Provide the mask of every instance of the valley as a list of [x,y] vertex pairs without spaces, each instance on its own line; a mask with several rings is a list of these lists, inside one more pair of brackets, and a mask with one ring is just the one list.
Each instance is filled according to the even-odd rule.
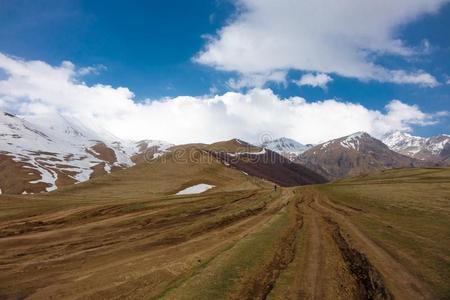
[[[220,163],[181,165],[166,162],[167,167],[161,169],[156,163],[139,165],[48,194],[0,196],[0,298],[11,299],[19,298],[40,299],[58,298],[77,299],[365,299],[444,299],[449,296],[449,214],[450,169],[404,169],[390,170],[327,184],[274,189],[270,181],[250,176]],[[201,182],[215,186],[204,193],[176,196],[177,192]]]
[[48,1],[0,0],[0,300],[351,300],[450,300],[450,34],[450,0],[358,1],[308,0],[144,1]]

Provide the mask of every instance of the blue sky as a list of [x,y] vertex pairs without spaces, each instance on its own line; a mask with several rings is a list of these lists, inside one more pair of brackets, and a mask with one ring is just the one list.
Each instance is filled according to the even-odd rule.
[[52,64],[58,64],[64,60],[69,60],[80,66],[103,65],[107,67],[106,71],[90,79],[111,84],[128,86],[141,98],[155,98],[180,95],[200,95],[208,92],[210,85],[222,76],[210,69],[191,62],[191,58],[199,51],[204,43],[202,35],[215,32],[234,11],[234,7],[226,1],[111,1],[39,1],[0,1],[0,50],[8,54],[28,59],[42,60]]
[[[195,59],[210,46],[221,46],[219,30],[234,24],[252,4],[252,0],[244,9],[231,0],[155,1],[32,1],[0,0],[0,53],[28,61],[39,60],[56,67],[63,61],[70,61],[77,67],[97,66],[98,71],[84,76],[82,80],[88,85],[100,83],[127,87],[136,95],[135,101],[184,95],[199,96],[215,93],[221,94],[232,90],[244,93],[255,86],[245,85],[237,89],[229,86],[229,79],[237,80],[255,72],[228,64],[229,59],[222,60],[208,56],[203,62]],[[370,62],[386,70],[404,70],[411,73],[423,72],[431,75],[439,84],[432,87],[423,84],[395,83],[387,79],[361,78],[361,76],[346,75],[347,70],[331,68],[329,73],[312,67],[305,71],[295,63],[284,68],[287,75],[281,80],[263,82],[258,86],[272,89],[281,98],[297,96],[313,101],[333,98],[344,102],[359,103],[369,109],[384,111],[385,106],[394,98],[410,105],[418,105],[423,113],[433,113],[450,110],[450,54],[450,3],[439,3],[432,11],[410,13],[414,16],[405,16],[406,21],[395,23],[393,36],[401,40],[404,47],[416,51],[414,55],[399,55],[393,50],[378,46],[370,49]],[[415,134],[428,135],[450,132],[449,117],[439,117],[439,124],[424,126],[411,125]],[[293,83],[306,73],[327,73],[333,79],[323,88]],[[265,66],[258,66],[256,72],[265,72]],[[207,36],[216,37],[216,42],[208,40]],[[276,64],[273,70],[279,70]],[[250,18],[257,18],[254,13]]]

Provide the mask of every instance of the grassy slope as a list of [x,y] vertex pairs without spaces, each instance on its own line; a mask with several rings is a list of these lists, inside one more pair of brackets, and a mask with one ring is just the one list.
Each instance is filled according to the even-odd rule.
[[71,207],[75,208],[81,205],[123,204],[157,199],[175,194],[177,191],[196,184],[203,183],[215,185],[214,192],[222,192],[240,190],[254,190],[263,187],[271,187],[271,185],[261,180],[246,176],[242,172],[226,167],[210,156],[200,152],[194,148],[189,147],[175,154],[171,153],[154,161],[137,165],[131,168],[119,171],[93,179],[87,182],[63,188],[53,193],[22,196],[0,196],[0,219],[35,213],[40,211],[55,210],[61,208],[66,209]]
[[271,262],[275,254],[280,243],[281,236],[295,223],[294,211],[292,205],[295,203],[291,202],[291,207],[286,207],[276,213],[270,221],[262,225],[260,229],[253,234],[245,237],[227,251],[216,257],[201,269],[202,272],[194,272],[191,276],[174,287],[166,291],[162,296],[168,299],[227,299],[234,298],[238,299],[252,297],[251,292],[260,292],[262,288],[260,286],[258,291],[252,291],[251,286],[258,282],[266,273],[266,268]]
[[[277,215],[284,202],[281,191],[273,192],[271,183],[245,175],[241,172],[227,167],[196,150],[189,148],[176,154],[182,156],[175,160],[168,156],[164,162],[160,160],[121,171],[49,194],[20,196],[0,196],[0,266],[0,297],[13,298],[32,295],[37,298],[80,296],[91,296],[95,298],[109,298],[113,295],[121,295],[126,298],[130,291],[146,297],[156,296],[173,287],[178,282],[221,253],[229,249],[249,232],[258,230],[260,223]],[[173,196],[178,190],[199,183],[207,183],[215,185],[214,189],[199,195]],[[206,163],[184,159],[192,155]]]
[[349,217],[363,231],[421,279],[429,284],[440,298],[450,298],[450,169],[399,169],[386,171],[367,176],[344,180],[331,184],[321,186],[320,190],[328,195],[333,202],[361,212]]
[[[319,190],[337,204],[352,212],[347,216],[351,222],[421,279],[433,287],[439,298],[449,297],[450,217],[450,169],[416,169],[394,170],[320,186],[272,190],[272,184],[245,175],[213,160],[206,164],[195,162],[180,163],[167,159],[125,170],[47,195],[0,197],[0,278],[0,299],[33,296],[38,299],[73,297],[89,297],[97,299],[128,298],[262,299],[266,294],[271,299],[319,298],[324,299],[348,299],[357,296],[357,284],[333,239],[334,227],[324,218],[334,216],[322,208],[327,202],[320,199]],[[197,183],[211,183],[217,187],[201,195],[173,196],[178,190]],[[211,159],[190,147],[180,156],[193,155],[201,159]]]

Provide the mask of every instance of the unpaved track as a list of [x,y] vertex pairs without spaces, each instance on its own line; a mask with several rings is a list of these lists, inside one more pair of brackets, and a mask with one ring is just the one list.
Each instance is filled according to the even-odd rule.
[[271,294],[269,295],[269,299],[353,299],[358,297],[357,285],[340,253],[338,248],[332,237],[332,229],[323,218],[312,206],[314,199],[314,194],[300,189],[295,192],[300,203],[300,210],[303,217],[303,228],[300,234],[297,246],[296,256],[280,275]]
[[388,253],[360,231],[347,217],[351,213],[350,210],[332,203],[322,194],[313,190],[311,191],[315,196],[312,205],[324,216],[331,218],[338,223],[345,232],[351,236],[354,246],[367,255],[374,266],[382,273],[387,285],[393,294],[399,299],[432,299],[432,294],[422,282],[408,271],[406,267],[402,265],[397,261]]
[[387,299],[393,296],[397,299],[433,299],[425,285],[353,224],[349,216],[364,212],[333,203],[313,187],[283,189],[279,194],[269,190],[217,194],[211,197],[179,198],[171,202],[162,201],[150,206],[133,206],[135,210],[129,211],[120,206],[89,206],[46,213],[19,220],[0,222],[0,251],[0,299],[147,299],[170,295],[170,299],[183,298],[183,288],[202,284],[202,278],[214,278],[221,270],[224,261],[236,254],[236,245],[245,238],[256,235],[279,219],[281,211],[292,212],[292,221],[282,231],[284,236],[273,238],[273,256],[264,258],[263,262],[268,262],[244,280],[236,280],[235,292],[221,295],[222,299]]
[[[45,224],[44,228],[28,228],[22,233],[22,224],[32,227],[39,218],[35,216],[30,220],[1,224],[3,228],[12,228],[14,235],[0,238],[0,298],[21,298],[28,297],[32,299],[67,298],[75,299],[80,298],[106,299],[117,298],[146,298],[152,295],[157,295],[168,284],[210,258],[225,250],[245,236],[256,230],[284,205],[287,197],[284,193],[265,204],[259,198],[271,196],[271,191],[251,193],[247,196],[241,194],[226,201],[213,205],[208,201],[193,201],[189,203],[193,206],[189,214],[182,211],[178,212],[180,206],[169,204],[166,208],[146,209],[130,213],[119,213],[109,209],[111,216],[105,215],[80,220],[70,215],[84,210],[61,212],[58,216],[52,211],[50,216],[42,215],[43,220],[52,220],[62,217],[72,217],[52,224]],[[184,231],[184,229],[198,223],[198,227]],[[254,206],[260,201],[263,206]],[[20,230],[14,233],[14,226]]]
[[323,233],[320,228],[319,225],[320,220],[318,220],[317,214],[309,209],[308,208],[312,200],[308,198],[308,205],[305,211],[305,222],[310,223],[310,232],[308,233],[307,244],[307,251],[306,255],[307,261],[306,269],[304,271],[306,275],[305,286],[305,294],[306,298],[317,299],[323,299],[324,293],[324,280],[323,280],[325,271],[324,252],[324,245],[325,243]]
[[305,187],[297,190],[298,197],[302,200],[301,210],[304,222],[302,234],[305,235],[292,263],[286,267],[279,277],[272,292],[269,296],[270,299],[407,299],[434,299],[426,285],[408,271],[407,267],[403,266],[361,231],[349,218],[352,214],[363,213],[363,211],[333,203],[313,187]]

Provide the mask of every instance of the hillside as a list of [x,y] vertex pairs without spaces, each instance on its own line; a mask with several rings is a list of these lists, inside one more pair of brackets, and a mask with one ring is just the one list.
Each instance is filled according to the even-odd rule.
[[[418,287],[424,291],[428,289],[428,293],[414,297],[397,294],[397,298],[411,299],[415,298],[436,299],[448,299],[450,295],[450,261],[444,258],[450,256],[450,215],[448,191],[450,187],[450,169],[430,168],[428,169],[409,169],[387,170],[360,177],[342,180],[330,185],[321,186],[319,190],[327,196],[331,207],[337,210],[350,222],[360,229],[361,233],[371,238],[373,243],[382,247],[386,257],[384,270],[391,268],[394,273],[402,266],[413,276],[405,276],[400,273],[395,277],[392,287],[394,293],[394,283],[402,283],[406,286],[408,281],[413,283],[412,287]],[[369,260],[376,252],[367,252]]]
[[222,143],[214,144],[207,148],[212,154],[226,165],[240,170],[246,174],[268,180],[282,186],[293,186],[309,184],[326,183],[326,179],[312,170],[294,162],[282,155],[267,149],[253,146],[244,142],[235,139],[230,141]]
[[57,114],[42,115],[38,117],[28,117],[27,120],[8,113],[0,112],[0,189],[2,193],[12,194],[35,193],[54,190],[60,187],[85,181],[98,176],[129,167],[142,160],[142,155],[152,156],[158,152],[162,152],[172,145],[157,141],[142,141],[137,143],[122,141],[102,130],[93,130],[85,126],[74,119]]
[[427,163],[408,157],[391,150],[382,142],[363,132],[359,132],[348,136],[332,140],[318,145],[306,151],[299,156],[296,161],[316,172],[331,180],[368,173],[374,171],[386,169],[408,167],[417,167],[427,165]]
[[[388,171],[378,174],[320,186],[273,189],[272,184],[247,175],[218,161],[207,164],[192,163],[180,164],[180,160],[193,155],[202,159],[209,159],[210,154],[190,145],[176,160],[169,159],[173,152],[157,158],[150,164],[142,164],[47,194],[8,196],[0,196],[0,260],[0,297],[5,299],[26,298],[40,299],[76,297],[102,299],[118,298],[125,299],[290,299],[302,294],[305,298],[330,299],[374,298],[379,299],[445,299],[448,295],[449,265],[441,258],[450,255],[447,240],[450,216],[445,193],[450,181],[450,169],[409,169]],[[209,191],[198,194],[174,195],[180,191],[200,183],[215,185]]]

